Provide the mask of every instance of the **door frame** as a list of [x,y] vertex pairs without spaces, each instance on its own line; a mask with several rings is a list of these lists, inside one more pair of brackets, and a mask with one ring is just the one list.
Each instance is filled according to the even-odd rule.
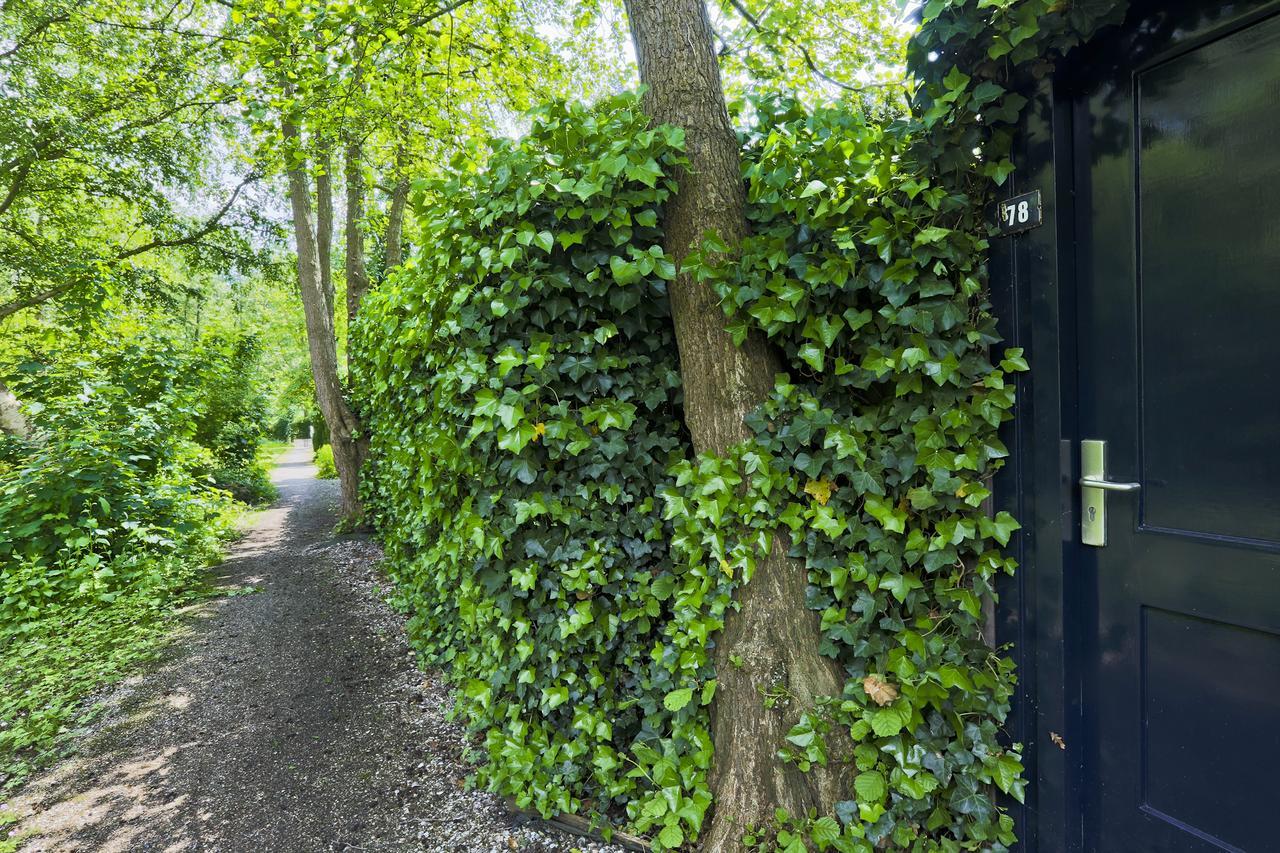
[[1024,744],[1023,760],[1029,785],[1025,804],[1009,803],[1021,849],[1053,853],[1083,850],[1083,755],[1071,746],[1083,743],[1079,661],[1066,626],[1081,624],[1081,601],[1064,568],[1079,559],[1074,478],[1078,443],[1075,335],[1075,245],[1073,99],[1066,95],[1060,73],[1020,90],[1029,100],[1010,156],[1017,168],[998,196],[1005,197],[1039,189],[1045,225],[1014,237],[993,240],[989,260],[990,301],[1006,346],[1022,347],[1032,370],[1017,377],[1015,417],[1001,432],[1010,454],[994,485],[996,508],[1010,512],[1023,524],[1009,548],[1020,566],[1014,576],[1000,579],[995,614],[995,644],[1011,644],[1019,679],[1007,728],[1010,740]]
[[[1072,81],[1075,58],[1090,49],[1088,42],[1059,62],[1053,74],[1018,89],[1028,100],[1010,156],[1017,169],[997,194],[1001,198],[1040,189],[1045,225],[1019,235],[992,241],[988,265],[992,308],[1006,346],[1023,347],[1032,371],[1018,376],[1015,417],[1001,432],[1010,454],[994,481],[995,508],[1011,512],[1023,525],[1009,546],[1019,571],[998,581],[993,640],[999,646],[1010,644],[1019,679],[1007,728],[1010,741],[1022,743],[1028,784],[1026,803],[1006,802],[1015,820],[1020,849],[1042,853],[1079,853],[1094,838],[1085,825],[1085,796],[1087,783],[1083,645],[1096,613],[1093,591],[1073,581],[1084,575],[1075,568],[1094,557],[1079,543],[1079,444],[1077,340],[1077,257],[1080,220],[1091,208],[1087,181],[1078,180],[1077,152],[1087,147],[1076,135],[1089,130],[1076,121],[1077,87]],[[1201,30],[1180,32],[1157,55],[1131,68],[1131,74],[1280,11],[1280,0],[1245,0],[1233,15]],[[1165,5],[1154,0],[1134,0],[1124,25]]]

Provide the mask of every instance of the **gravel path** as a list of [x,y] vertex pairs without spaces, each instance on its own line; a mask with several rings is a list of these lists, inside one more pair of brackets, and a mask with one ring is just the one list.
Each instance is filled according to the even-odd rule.
[[450,701],[438,675],[417,671],[402,632],[402,620],[380,600],[375,567],[381,552],[369,541],[331,537],[337,501],[336,482],[315,480],[308,444],[298,443],[273,474],[282,497],[235,547],[219,571],[219,583],[261,591],[219,599],[194,610],[187,633],[177,640],[167,662],[155,671],[125,683],[106,699],[109,709],[72,757],[36,778],[12,801],[0,807],[24,816],[13,834],[37,833],[20,848],[23,852],[223,851],[254,853],[305,851],[618,851],[616,847],[572,837],[508,813],[495,797],[463,788],[466,769],[460,761],[465,732],[445,720]]

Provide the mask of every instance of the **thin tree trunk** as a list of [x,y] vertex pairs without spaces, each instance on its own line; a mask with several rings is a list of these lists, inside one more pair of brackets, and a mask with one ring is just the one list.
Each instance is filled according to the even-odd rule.
[[360,143],[352,138],[345,147],[344,160],[346,187],[345,232],[346,242],[346,265],[348,336],[348,349],[351,349],[351,335],[358,313],[360,304],[369,286],[364,254],[364,237],[361,225],[364,214],[365,183],[361,160],[362,154]]
[[388,212],[388,221],[385,236],[384,276],[403,262],[403,219],[410,186],[408,179],[400,178],[394,186]]
[[332,187],[331,160],[329,148],[325,146],[318,157],[319,168],[316,181],[317,211],[317,247],[321,287],[328,312],[332,314],[334,307],[334,287],[332,275],[332,250],[334,211]]
[[353,140],[347,142],[343,157],[347,178],[347,375],[351,378],[351,356],[356,350],[356,319],[360,312],[360,305],[369,289],[369,271],[365,267],[365,233],[361,228],[361,221],[365,215],[365,173],[361,163],[360,142]]
[[[820,655],[819,617],[805,606],[807,578],[803,564],[787,556],[788,540],[777,530],[771,552],[760,561],[750,582],[738,591],[738,611],[730,611],[715,648],[718,684],[713,712],[714,760],[711,779],[715,810],[702,844],[707,851],[743,851],[741,839],[747,825],[770,826],[777,807],[802,817],[813,807],[828,814],[848,790],[848,766],[839,759],[805,773],[776,757],[792,724],[821,697],[841,695],[846,674],[836,662]],[[748,233],[739,147],[724,101],[711,28],[703,0],[625,0],[644,86],[644,107],[653,121],[684,127],[690,165],[666,211],[666,251],[680,264],[702,234],[712,230],[732,248]],[[753,331],[740,347],[734,345],[716,294],[681,271],[669,289],[683,381],[685,416],[696,452],[722,453],[751,436],[743,419],[768,398],[781,365],[762,334]],[[785,690],[792,699],[766,710],[762,695]]]
[[[330,431],[335,463],[341,483],[341,513],[347,523],[358,523],[362,515],[359,493],[359,474],[365,451],[364,441],[359,437],[360,423],[345,399],[339,377],[333,315],[327,304],[321,283],[320,262],[316,237],[313,230],[310,194],[305,169],[300,165],[296,165],[287,172],[297,251],[297,270],[307,332],[309,352],[318,405]],[[282,132],[287,144],[298,144],[299,136],[296,126],[287,121],[282,123]]]

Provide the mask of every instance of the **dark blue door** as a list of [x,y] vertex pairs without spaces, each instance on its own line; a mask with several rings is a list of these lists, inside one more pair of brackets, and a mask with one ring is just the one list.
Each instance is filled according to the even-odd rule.
[[1076,626],[1083,676],[1082,812],[1085,849],[1104,851],[1280,851],[1280,342],[1280,14],[1276,4],[1198,3],[1134,13],[1124,28],[1095,42],[1085,58],[1075,113],[1080,438],[1105,442],[1105,470],[1091,472],[1130,491],[1092,489],[1080,509],[1082,520],[1102,512],[1106,545],[1079,545],[1079,560],[1067,566],[1097,623]]

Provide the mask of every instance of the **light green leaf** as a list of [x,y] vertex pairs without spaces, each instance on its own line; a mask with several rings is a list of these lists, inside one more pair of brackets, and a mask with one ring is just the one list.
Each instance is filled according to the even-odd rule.
[[809,198],[828,189],[828,185],[820,180],[815,179],[808,182],[808,183],[799,195],[799,198]]
[[693,692],[692,688],[680,688],[666,694],[663,701],[664,707],[671,712],[676,712],[684,708],[692,700]]

